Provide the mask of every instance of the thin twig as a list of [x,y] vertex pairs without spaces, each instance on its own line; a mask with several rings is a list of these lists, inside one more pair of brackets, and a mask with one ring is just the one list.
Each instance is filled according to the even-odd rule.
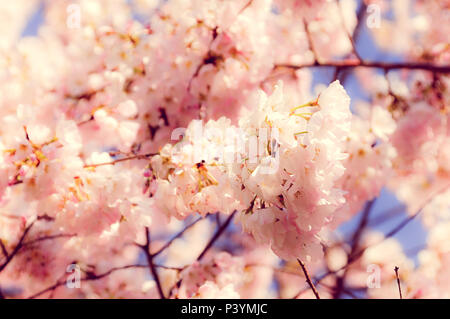
[[[233,218],[237,211],[235,210],[227,219],[224,223],[220,225],[220,226],[212,237],[207,244],[203,250],[199,255],[196,260],[199,261],[204,258],[206,254],[225,231],[228,226],[231,222]],[[172,287],[170,290],[169,295],[171,295],[175,288],[180,287],[183,279],[179,279]]]
[[173,241],[182,236],[185,232],[196,224],[201,220],[204,218],[201,218],[203,217],[199,218],[190,224],[186,226],[185,227],[185,228],[178,233],[167,242],[156,252],[152,254],[154,258],[160,254],[168,248],[173,242]]
[[149,154],[144,154],[127,157],[119,159],[109,162],[94,164],[88,164],[84,165],[84,168],[94,168],[107,165],[114,165],[121,162],[132,160],[138,160],[147,159],[150,157],[158,155],[158,153],[147,153]]
[[385,222],[386,221],[390,220],[390,218],[399,216],[399,214],[405,211],[405,206],[403,205],[397,205],[397,206],[390,208],[376,216],[373,217],[369,223],[369,226],[373,227],[381,224]]
[[313,292],[316,298],[316,299],[320,299],[320,296],[315,286],[311,280],[311,279],[304,263],[299,259],[297,259],[298,262],[301,267],[306,278],[306,280]]
[[314,58],[314,62],[315,64],[319,63],[319,57],[316,49],[315,48],[313,40],[308,28],[308,24],[305,18],[303,19],[303,23],[305,31],[307,38],[309,48],[313,54]]
[[146,244],[141,246],[141,247],[144,252],[148,262],[148,266],[150,267],[150,270],[154,279],[155,280],[158,292],[161,299],[166,299],[165,297],[156,267],[153,261],[153,257],[154,257],[151,253],[151,248],[150,246],[151,242],[149,229],[147,226],[145,229],[146,240]]
[[[340,5],[338,0],[334,1],[338,7],[338,10],[342,26],[351,44],[353,53],[358,60],[362,60],[362,59],[357,50],[353,35],[349,32],[345,24],[345,20],[343,14],[342,9]],[[363,10],[365,5],[361,5],[360,9],[357,14],[358,18],[362,9]],[[359,27],[359,25],[361,20],[360,19],[356,20],[358,21],[357,26],[354,28]]]
[[351,243],[351,252],[349,258],[350,259],[352,258],[352,254],[354,254],[355,253],[357,249],[362,235],[368,223],[370,214],[373,210],[372,209],[376,199],[374,199],[366,203],[366,205],[364,210],[359,224],[352,238]]
[[400,299],[403,299],[402,293],[400,280],[398,272],[399,268],[398,266],[395,266],[394,270],[396,274],[397,283],[399,292]]
[[[135,264],[131,265],[128,265],[120,267],[115,267],[103,273],[98,275],[91,273],[87,274],[87,276],[83,278],[79,280],[83,282],[91,281],[95,281],[103,278],[117,271],[122,270],[133,268],[145,268],[149,267],[146,265]],[[67,281],[63,280],[65,281],[59,281],[52,285],[28,297],[27,299],[34,299],[48,292],[52,291],[52,292],[56,290],[58,288],[65,285]]]
[[[374,199],[366,203],[362,216],[358,225],[352,237],[351,242],[351,249],[348,258],[349,263],[354,257],[353,257],[357,250],[359,246],[361,237],[368,224],[370,213],[374,210],[372,210],[374,203],[376,199]],[[337,277],[335,290],[333,294],[333,299],[338,299],[343,291],[345,284],[345,279],[347,275],[349,267],[345,269],[342,275]]]
[[313,67],[338,67],[341,69],[346,69],[360,67],[372,68],[376,68],[386,70],[402,69],[419,70],[424,70],[431,71],[439,73],[450,73],[450,65],[437,65],[428,63],[414,62],[404,62],[392,63],[376,61],[369,61],[354,59],[352,60],[334,61],[309,63],[297,65],[287,64],[279,64],[274,66],[274,68],[284,68],[297,69]]
[[[363,60],[363,59],[357,50],[357,43],[363,23],[362,22],[364,18],[366,11],[367,5],[362,1],[358,10],[357,15],[357,23],[355,27],[352,35],[348,34],[350,40],[353,47],[354,54],[359,60]],[[345,70],[343,73],[338,66],[335,71],[334,80],[339,79],[343,86],[344,85],[349,75],[349,70]],[[341,17],[343,20],[342,10],[340,10]],[[345,29],[345,24],[344,27]]]
[[55,239],[62,238],[69,238],[74,237],[77,235],[75,234],[59,234],[55,235],[51,235],[37,238],[30,241],[28,241],[22,244],[23,247],[29,246],[34,244],[38,242]]
[[217,230],[204,249],[197,258],[197,261],[200,261],[214,244],[220,237],[222,234],[226,229],[232,220],[236,212],[235,210],[227,219]]
[[13,258],[19,251],[23,246],[23,242],[28,233],[34,224],[34,222],[33,222],[28,226],[26,227],[17,244],[13,251],[8,255],[5,261],[1,266],[0,264],[0,272],[3,271]]
[[[359,259],[368,248],[376,246],[382,243],[399,232],[415,218],[421,213],[424,207],[426,207],[434,197],[442,193],[447,190],[450,186],[450,184],[446,184],[443,188],[439,189],[434,195],[429,197],[422,205],[417,211],[414,215],[410,216],[406,219],[400,223],[384,236],[384,238],[370,246],[360,250],[358,253],[354,254],[353,258],[347,262],[347,264],[343,266],[336,270],[330,270],[320,276],[314,280],[316,285],[329,276],[337,273],[345,269]],[[294,298],[298,298],[306,289],[303,289],[298,292]]]
[[0,240],[0,247],[4,256],[6,257],[4,258],[8,258],[8,253],[6,248],[1,238]]

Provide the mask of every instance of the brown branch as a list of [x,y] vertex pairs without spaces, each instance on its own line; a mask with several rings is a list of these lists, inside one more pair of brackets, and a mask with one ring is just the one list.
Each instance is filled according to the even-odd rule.
[[51,235],[37,238],[33,240],[25,242],[22,246],[24,247],[32,245],[38,242],[55,239],[62,238],[68,238],[76,236],[76,234],[59,234],[55,235]]
[[351,243],[351,252],[349,258],[350,259],[352,259],[352,254],[354,254],[355,253],[357,249],[362,235],[368,223],[370,214],[373,210],[372,209],[376,199],[374,199],[366,203],[366,205],[364,210],[359,224],[352,238]]
[[[218,29],[220,27],[216,26],[210,30],[212,34],[212,38],[208,46],[208,50],[204,56],[202,60],[197,66],[193,74],[190,78],[188,82],[187,89],[186,87],[187,92],[191,92],[192,82],[199,76],[200,72],[205,65],[211,64],[215,66],[217,65],[217,62],[223,59],[222,56],[213,53],[212,46],[214,42],[219,35]],[[252,4],[253,0],[249,0],[240,10],[237,14],[236,18],[246,10]]]
[[[351,249],[348,258],[349,263],[354,257],[353,257],[357,250],[358,249],[361,237],[368,224],[370,214],[372,211],[373,205],[376,199],[367,202],[365,207],[361,218],[359,223],[352,237],[351,242]],[[345,287],[345,279],[347,275],[349,267],[346,267],[342,275],[337,277],[335,291],[334,289],[333,298],[338,299],[343,291]]]
[[[209,241],[203,250],[199,255],[196,260],[197,261],[198,261],[202,260],[208,251],[212,248],[214,244],[220,237],[225,231],[232,220],[237,211],[235,210],[227,219],[224,223],[220,225],[215,233]],[[181,286],[182,280],[183,279],[179,279],[171,288],[169,294],[170,295],[171,295],[174,289]]]
[[[434,195],[429,197],[422,205],[417,211],[414,215],[410,216],[400,223],[385,235],[384,238],[370,246],[360,250],[358,253],[354,254],[352,259],[347,262],[347,264],[336,270],[331,271],[331,270],[328,271],[314,280],[316,285],[329,276],[337,273],[347,268],[362,256],[365,251],[370,247],[378,245],[382,243],[386,240],[398,233],[400,231],[413,220],[421,213],[424,207],[436,196],[447,190],[450,186],[450,184],[446,184],[443,188],[439,189]],[[298,292],[294,298],[298,298],[306,289],[303,289]]]
[[138,160],[147,159],[150,157],[158,155],[158,153],[149,153],[147,154],[143,154],[127,157],[119,159],[109,162],[94,164],[86,164],[85,163],[84,168],[94,168],[107,165],[114,165],[118,163],[130,160]]
[[320,67],[337,67],[341,69],[348,69],[360,67],[383,69],[384,70],[406,69],[413,70],[425,70],[440,73],[450,73],[450,65],[437,65],[428,63],[414,62],[403,62],[393,63],[376,61],[356,60],[345,60],[341,61],[330,61],[321,63],[317,62],[297,65],[287,64],[279,64],[274,66],[274,68],[288,68],[296,70],[301,68]]
[[158,264],[154,264],[156,268],[161,268],[167,270],[173,270],[179,272],[185,269],[185,267],[179,267],[167,266]]
[[0,247],[4,256],[6,257],[4,258],[8,258],[8,253],[6,248],[4,244],[2,239],[0,239]]
[[146,243],[143,245],[141,247],[144,252],[148,262],[148,265],[150,268],[151,273],[156,283],[158,293],[161,299],[166,299],[166,298],[162,289],[162,287],[156,267],[153,261],[154,255],[151,254],[151,246],[150,248],[151,242],[149,228],[145,226]]
[[238,16],[244,12],[242,11],[245,11],[249,6],[250,8],[250,6],[253,2],[253,0],[249,0],[244,6],[245,7],[241,8],[238,14]]
[[182,236],[185,232],[196,224],[201,220],[204,218],[202,217],[196,220],[188,225],[178,233],[174,236],[167,242],[156,252],[152,254],[154,258],[160,254],[166,249],[173,243],[173,241]]
[[360,7],[357,13],[357,25],[356,25],[352,36],[354,41],[356,42],[358,40],[361,30],[362,25],[363,25],[362,21],[363,21],[366,14],[367,8],[367,6],[365,2],[363,0],[362,3],[361,2]]
[[[354,54],[359,61],[363,60],[356,48],[356,44],[358,40],[361,29],[362,24],[366,11],[367,5],[362,1],[357,13],[357,23],[354,29],[353,34],[349,34],[347,30],[345,29],[346,32],[352,45],[353,50]],[[337,67],[335,71],[334,80],[340,79],[340,83],[341,82],[343,86],[347,79],[349,74],[349,70],[344,70],[346,71],[341,73],[341,68]],[[343,21],[342,9],[338,11],[340,11],[341,19]],[[345,28],[345,24],[344,27]]]
[[301,267],[306,278],[306,280],[313,292],[316,298],[316,299],[320,299],[319,293],[318,292],[315,286],[311,280],[311,279],[304,263],[299,259],[297,259],[298,262]]
[[[97,275],[93,273],[90,272],[86,273],[86,277],[80,279],[81,282],[94,281],[99,280],[113,273],[114,272],[121,270],[133,268],[145,268],[149,266],[145,265],[141,265],[138,264],[134,265],[128,265],[120,267],[115,267],[101,274]],[[27,299],[34,299],[48,292],[52,291],[52,292],[58,288],[65,285],[67,281],[63,280],[65,281],[59,281],[52,285],[28,297]]]
[[[346,27],[344,18],[342,10],[338,0],[334,1],[338,7],[338,10],[342,26],[351,44],[353,53],[358,60],[362,60],[362,59],[358,52],[356,48],[356,44],[354,38],[354,34],[350,34]],[[365,8],[364,2],[359,9],[357,15],[357,25],[356,25],[354,30],[359,29],[362,16],[360,19],[361,12],[364,12],[364,6]]]
[[23,246],[23,242],[28,233],[34,224],[34,222],[33,222],[28,226],[26,227],[17,244],[13,250],[7,257],[5,261],[1,266],[0,264],[0,272],[3,271],[10,262]]
[[382,224],[390,218],[394,217],[401,213],[405,211],[405,206],[403,205],[398,205],[396,206],[391,208],[381,213],[378,216],[374,216],[371,220],[369,224],[370,227],[377,226],[381,224]]
[[314,63],[318,63],[319,57],[317,52],[315,48],[313,40],[308,28],[308,24],[305,18],[303,18],[303,23],[305,31],[307,38],[309,48],[313,54],[314,58]]
[[235,214],[236,214],[236,209],[227,219],[217,230],[204,249],[197,258],[197,261],[200,261],[214,244],[220,237],[226,229],[232,220]]
[[400,280],[398,272],[399,268],[398,266],[395,266],[394,270],[396,275],[396,277],[399,293],[400,299],[403,299],[402,293]]

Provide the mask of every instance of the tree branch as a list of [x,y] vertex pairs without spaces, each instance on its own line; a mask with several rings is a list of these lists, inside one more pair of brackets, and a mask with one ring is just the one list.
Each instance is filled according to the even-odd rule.
[[[86,273],[86,277],[80,279],[80,281],[84,282],[91,281],[95,281],[103,278],[113,273],[114,272],[121,270],[133,268],[145,268],[149,266],[145,265],[142,265],[136,264],[134,265],[128,265],[120,267],[115,267],[103,273],[98,275],[91,273]],[[63,280],[65,281],[59,281],[52,285],[28,297],[27,299],[34,299],[48,292],[53,291],[60,287],[65,285],[67,281]]]
[[[348,256],[348,263],[350,263],[354,257],[353,257],[357,250],[358,249],[361,237],[368,223],[370,214],[372,211],[373,205],[376,199],[369,201],[366,205],[359,223],[352,237],[351,242],[351,248],[350,252]],[[347,275],[349,267],[346,267],[342,276],[337,277],[335,289],[333,295],[333,299],[338,299],[343,291],[345,286],[345,279]]]
[[[353,48],[354,54],[359,61],[363,60],[363,59],[357,50],[357,43],[361,29],[363,19],[365,15],[367,6],[363,0],[358,10],[357,15],[357,23],[353,31],[353,34],[351,34],[346,30],[348,36]],[[349,70],[344,70],[346,71],[341,73],[341,69],[337,66],[335,70],[334,80],[340,79],[340,83],[341,82],[343,86],[347,79],[349,74]],[[339,8],[341,18],[342,22],[344,18],[343,17],[342,10]],[[345,28],[344,21],[343,23]]]
[[76,234],[58,234],[54,235],[50,235],[37,238],[30,241],[25,242],[21,245],[24,247],[32,245],[38,242],[55,239],[62,238],[70,238],[76,236]]
[[213,237],[210,240],[204,249],[197,258],[197,261],[200,261],[214,244],[220,237],[222,234],[226,229],[232,220],[234,216],[236,213],[236,211],[234,211],[227,219],[217,230]]
[[400,299],[403,299],[402,293],[400,280],[398,272],[399,268],[398,266],[395,266],[394,270],[396,275],[396,277],[399,293]]
[[394,63],[375,61],[356,60],[330,61],[321,63],[317,62],[306,64],[297,65],[287,64],[279,64],[274,66],[274,69],[279,68],[288,68],[298,70],[296,69],[315,67],[336,67],[342,69],[347,69],[359,67],[374,68],[386,70],[404,69],[415,70],[425,70],[440,73],[450,73],[450,65],[437,65],[428,63],[414,62],[402,62]]
[[[217,230],[198,257],[197,257],[196,261],[201,261],[199,260],[203,259],[206,254],[225,231],[228,226],[231,222],[233,218],[237,211],[235,210],[227,219]],[[171,295],[173,291],[176,287],[180,288],[182,281],[182,279],[180,279],[171,287],[169,295]]]
[[150,246],[151,242],[149,228],[147,227],[145,228],[146,240],[146,244],[141,246],[141,247],[144,252],[147,259],[150,270],[154,279],[155,280],[158,292],[161,299],[166,299],[166,298],[162,289],[162,287],[156,267],[153,261],[154,255],[151,254]]
[[148,158],[159,154],[157,153],[147,153],[149,154],[144,154],[127,157],[119,159],[109,162],[94,164],[86,164],[85,163],[84,168],[94,168],[107,165],[114,165],[121,162],[138,159],[139,160],[144,159],[148,159]]
[[153,253],[153,257],[155,257],[159,255],[173,243],[173,241],[182,236],[185,232],[196,224],[201,220],[203,220],[202,216],[201,218],[199,218],[187,226],[173,237],[160,248],[157,252]]
[[26,227],[16,246],[12,252],[8,255],[5,261],[1,266],[0,264],[0,272],[3,271],[13,258],[19,251],[23,246],[23,242],[28,233],[34,224],[34,222],[33,222],[27,227]]
[[364,1],[361,5],[361,6],[358,11],[357,16],[357,24],[355,27],[355,31],[352,35],[347,29],[345,23],[344,15],[343,14],[342,9],[338,0],[334,1],[338,7],[338,10],[342,26],[351,44],[353,53],[358,60],[362,60],[362,59],[358,52],[356,48],[356,45],[354,37],[356,30],[360,28],[360,24],[362,20],[362,16],[364,15],[365,7]]
[[8,259],[8,253],[6,248],[1,238],[0,240],[0,247],[2,252],[6,259],[7,257]]
[[306,278],[306,280],[313,292],[316,298],[316,299],[320,299],[319,293],[318,292],[315,286],[311,280],[311,279],[304,263],[299,259],[297,259],[298,262],[301,267]]
[[[378,245],[382,243],[389,238],[393,236],[400,231],[410,222],[418,216],[422,211],[425,206],[436,196],[447,190],[450,186],[450,184],[446,184],[446,185],[437,191],[434,195],[429,197],[422,205],[417,211],[414,215],[410,216],[400,223],[385,235],[384,238],[370,246],[371,247]],[[352,259],[347,262],[347,264],[340,268],[332,271],[330,270],[326,272],[322,275],[314,280],[316,285],[320,283],[324,279],[331,275],[335,274],[345,269],[358,260],[369,247],[365,247],[365,248],[354,254]],[[294,298],[296,298],[302,294],[307,289],[303,289],[298,292]]]

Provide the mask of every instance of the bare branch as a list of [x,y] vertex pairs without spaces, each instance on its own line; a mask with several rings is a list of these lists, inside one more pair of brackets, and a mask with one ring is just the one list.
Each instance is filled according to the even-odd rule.
[[203,217],[199,218],[187,226],[173,237],[167,242],[156,252],[152,254],[154,258],[160,254],[166,249],[173,243],[173,241],[182,236],[185,232],[196,224],[201,220],[204,218],[201,218]]
[[395,266],[394,270],[396,275],[396,277],[399,293],[400,299],[403,299],[402,293],[400,280],[398,272],[399,268],[398,266]]
[[314,63],[319,63],[319,57],[316,49],[315,48],[313,40],[308,28],[308,24],[305,18],[303,19],[303,23],[305,31],[307,37],[308,43],[309,48],[313,54],[314,58]]
[[38,242],[55,239],[62,238],[70,238],[76,236],[76,234],[58,234],[56,235],[51,235],[37,238],[30,241],[28,241],[22,244],[23,247],[29,246],[34,244]]
[[352,253],[353,255],[356,251],[358,247],[362,234],[366,227],[368,223],[370,214],[373,210],[372,209],[376,199],[375,199],[368,202],[367,203],[364,210],[359,224],[352,238],[351,243],[351,252],[349,258],[350,260],[352,257]]
[[[358,260],[369,247],[372,247],[380,244],[400,231],[415,218],[420,214],[425,206],[436,196],[447,190],[450,186],[450,184],[446,184],[443,188],[439,189],[436,193],[429,197],[417,211],[414,215],[410,216],[403,221],[393,229],[384,236],[384,238],[379,241],[371,246],[366,247],[353,255],[353,258],[348,260],[347,264],[340,268],[332,271],[330,270],[326,272],[322,275],[315,279],[315,285],[319,284],[321,281],[331,275],[333,275],[345,269]],[[296,298],[302,294],[306,289],[301,289],[294,298]]]
[[153,261],[153,257],[154,257],[151,253],[151,248],[150,246],[151,242],[149,229],[147,226],[145,229],[146,240],[146,244],[142,246],[141,247],[144,252],[148,262],[148,266],[150,267],[150,270],[154,279],[156,283],[157,289],[161,299],[166,299],[166,298],[162,289],[162,287],[156,267]]
[[[352,52],[358,60],[362,60],[362,59],[357,50],[354,38],[354,33],[352,36],[348,30],[345,24],[345,20],[343,14],[342,9],[338,0],[334,1],[338,7],[338,10],[342,26],[351,44],[352,48]],[[359,29],[361,20],[362,20],[362,16],[360,19],[360,15],[362,11],[363,13],[365,9],[365,4],[363,3],[358,11],[357,16],[357,24],[354,30]]]
[[109,162],[94,164],[88,164],[84,165],[84,168],[94,168],[107,165],[114,165],[121,162],[132,160],[138,160],[147,159],[153,156],[158,155],[158,153],[147,153],[149,154],[144,154],[127,157],[119,159]]
[[428,63],[414,62],[406,62],[390,63],[386,62],[372,61],[359,60],[330,61],[321,63],[317,62],[306,64],[297,65],[287,64],[283,64],[275,65],[274,69],[275,68],[288,68],[298,70],[296,69],[315,67],[337,67],[341,69],[348,69],[360,67],[383,69],[384,70],[406,69],[413,70],[423,70],[435,72],[440,73],[450,73],[450,65],[437,65]]
[[318,292],[315,286],[311,280],[311,279],[304,263],[299,259],[297,259],[298,262],[301,267],[306,278],[306,280],[313,292],[316,298],[316,299],[320,299],[319,293]]
[[8,253],[6,248],[1,238],[0,241],[0,247],[4,256],[7,258],[8,258]]
[[234,216],[236,213],[236,211],[234,211],[227,219],[218,229],[214,235],[208,243],[204,249],[197,258],[197,261],[200,261],[214,244],[220,237],[222,234],[226,229],[232,220]]
[[23,242],[28,233],[34,224],[34,222],[33,222],[28,226],[26,227],[17,244],[13,251],[8,255],[5,261],[1,266],[0,264],[0,272],[3,271],[13,258],[19,251],[23,246]]
[[[227,219],[224,223],[220,225],[220,226],[207,244],[203,250],[199,255],[196,260],[199,261],[204,258],[206,254],[225,231],[232,220],[237,211],[235,210]],[[173,291],[176,287],[180,288],[183,279],[179,279],[172,287],[169,294],[171,295]]]
[[[358,249],[361,237],[368,224],[370,214],[372,211],[373,205],[376,199],[366,202],[366,205],[359,223],[352,237],[351,242],[351,248],[348,259],[348,263],[355,257],[353,257],[357,250]],[[345,279],[347,275],[349,267],[345,269],[342,275],[337,277],[335,291],[334,289],[333,298],[338,299],[343,291],[345,286]]]
[[[99,280],[117,271],[122,270],[133,268],[145,268],[149,266],[145,265],[136,264],[134,265],[128,265],[120,267],[115,267],[101,274],[97,275],[93,273],[86,273],[86,277],[80,279],[81,282],[94,281]],[[52,291],[52,292],[56,290],[58,288],[65,285],[67,281],[63,280],[63,281],[60,280],[54,284],[28,297],[27,299],[34,299],[48,292]]]

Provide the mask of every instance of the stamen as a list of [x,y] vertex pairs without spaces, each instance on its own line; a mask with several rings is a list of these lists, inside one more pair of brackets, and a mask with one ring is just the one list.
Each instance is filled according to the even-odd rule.
[[316,100],[308,102],[299,106],[295,107],[290,110],[291,114],[295,112],[298,109],[308,107],[314,107],[318,105],[318,103],[317,98]]
[[[295,113],[291,115],[302,117],[300,118],[302,118],[308,121],[309,121],[313,113],[305,113],[295,114]],[[308,116],[309,114],[309,118]]]

